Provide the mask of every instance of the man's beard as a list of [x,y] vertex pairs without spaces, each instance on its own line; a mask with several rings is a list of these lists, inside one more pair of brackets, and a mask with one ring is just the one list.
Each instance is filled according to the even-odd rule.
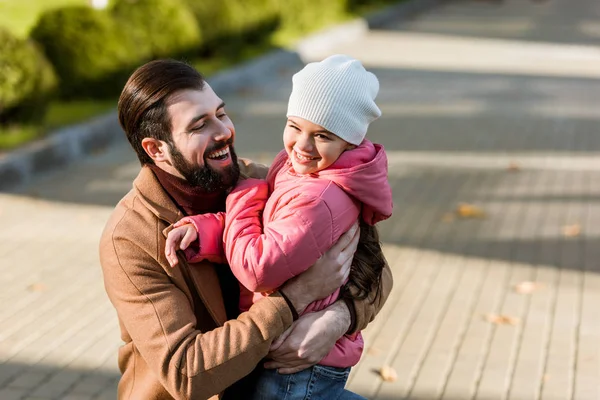
[[207,164],[206,157],[204,159],[204,166],[200,167],[194,165],[186,160],[184,156],[174,144],[169,144],[170,148],[172,161],[173,165],[191,186],[201,188],[205,191],[210,193],[228,189],[232,187],[237,183],[240,173],[237,156],[232,145],[232,140],[216,144],[205,150],[205,155],[223,148],[228,144],[232,164],[219,171],[212,168]]

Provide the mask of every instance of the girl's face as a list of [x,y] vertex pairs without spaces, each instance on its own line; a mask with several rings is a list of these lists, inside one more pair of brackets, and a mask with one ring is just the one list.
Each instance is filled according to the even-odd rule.
[[294,169],[296,173],[303,175],[314,173],[322,170],[333,164],[344,151],[356,147],[318,125],[299,117],[289,117],[283,135],[284,146],[291,160]]

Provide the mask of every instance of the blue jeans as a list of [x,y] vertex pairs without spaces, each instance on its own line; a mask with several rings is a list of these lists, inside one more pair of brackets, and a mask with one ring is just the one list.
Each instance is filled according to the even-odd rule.
[[280,374],[275,370],[264,370],[258,375],[255,388],[254,394],[250,399],[257,400],[315,400],[319,399],[328,400],[366,400],[365,398],[345,389],[344,388],[351,368],[339,368],[317,365],[297,373],[286,375]]

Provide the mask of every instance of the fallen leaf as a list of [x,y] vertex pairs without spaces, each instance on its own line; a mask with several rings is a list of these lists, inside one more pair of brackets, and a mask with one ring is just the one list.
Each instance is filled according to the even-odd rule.
[[518,163],[514,162],[510,162],[507,168],[508,171],[511,172],[519,172],[521,169],[520,165]]
[[581,232],[581,226],[578,224],[569,224],[571,225],[567,225],[563,226],[562,231],[564,236],[567,237],[576,237],[580,236]]
[[367,350],[367,354],[372,356],[376,356],[380,354],[382,352],[378,349],[379,348],[371,347]]
[[537,290],[542,288],[544,285],[540,283],[536,282],[528,281],[523,281],[513,286],[513,290],[517,293],[522,294],[529,294]]
[[516,325],[520,322],[520,318],[513,317],[506,315],[501,315],[490,313],[484,315],[484,317],[488,322],[499,325]]
[[485,218],[485,212],[480,208],[474,205],[466,203],[459,203],[455,211],[458,216],[462,218]]
[[447,213],[445,213],[442,217],[442,221],[445,222],[452,222],[456,219],[454,214],[449,212]]
[[27,288],[28,291],[35,292],[42,292],[46,290],[47,290],[47,286],[45,284],[41,283],[36,283],[29,285]]
[[396,373],[395,369],[389,366],[383,366],[378,372],[383,381],[389,382],[393,382],[397,380],[398,378],[397,371]]

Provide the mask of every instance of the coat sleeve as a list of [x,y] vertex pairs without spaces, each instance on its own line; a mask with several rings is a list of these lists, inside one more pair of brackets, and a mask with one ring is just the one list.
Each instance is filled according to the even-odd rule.
[[197,240],[184,251],[186,258],[189,262],[196,263],[205,260],[215,263],[227,263],[223,246],[223,234],[225,218],[225,213],[220,212],[218,213],[210,213],[184,217],[181,221],[188,223],[193,225],[198,235]]
[[248,179],[241,182],[229,195],[226,202],[226,210],[227,214],[224,235],[226,253],[231,269],[240,283],[252,292],[264,292],[276,289],[289,279],[303,272],[315,263],[318,259],[332,244],[332,216],[328,206],[321,200],[312,196],[298,195],[277,210],[274,219],[263,224],[262,215],[268,196],[268,186],[266,182],[253,179]]
[[276,293],[259,301],[236,319],[228,321],[223,326],[204,333],[196,329],[197,323],[190,297],[176,285],[169,274],[182,274],[181,269],[165,270],[157,259],[164,256],[156,245],[156,254],[148,254],[136,242],[136,237],[119,237],[114,234],[102,238],[100,255],[106,290],[129,337],[123,337],[126,342],[132,341],[141,355],[166,389],[176,399],[194,399],[207,398],[220,392],[249,373],[268,354],[270,343],[292,324],[292,314],[284,299]]

